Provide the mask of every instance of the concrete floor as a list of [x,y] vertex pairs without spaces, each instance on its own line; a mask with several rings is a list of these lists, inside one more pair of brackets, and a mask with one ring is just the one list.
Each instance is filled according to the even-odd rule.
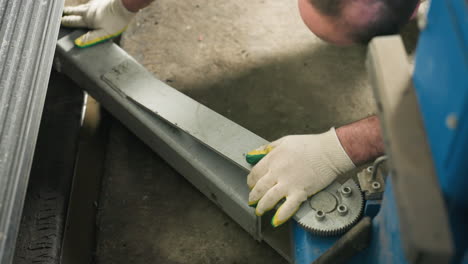
[[162,263],[173,264],[192,263],[196,264],[215,263],[241,264],[246,263],[287,263],[277,253],[264,243],[257,243],[239,226],[197,190],[118,122],[113,122],[110,131],[102,193],[99,201],[96,263]]
[[[307,30],[300,19],[295,0],[283,1],[245,0],[238,1],[205,0],[183,1],[158,0],[138,14],[121,40],[122,47],[162,80],[225,116],[267,139],[272,140],[288,134],[317,133],[373,114],[375,108],[365,69],[365,47],[335,47],[322,42]],[[283,259],[264,243],[257,243],[219,209],[213,205],[186,181],[116,121],[110,132],[103,193],[99,207],[99,229],[96,257],[98,263],[286,263]],[[409,49],[414,48],[414,38],[409,38]]]
[[371,114],[374,110],[372,95],[367,83],[364,63],[366,51],[364,47],[338,48],[322,42],[309,32],[301,20],[295,0],[267,2],[260,0],[237,1],[201,0],[179,3],[168,0],[158,0],[140,13],[122,38],[122,46],[140,62],[161,79],[202,103],[258,134],[270,140],[289,134],[321,132],[334,125],[341,125]]

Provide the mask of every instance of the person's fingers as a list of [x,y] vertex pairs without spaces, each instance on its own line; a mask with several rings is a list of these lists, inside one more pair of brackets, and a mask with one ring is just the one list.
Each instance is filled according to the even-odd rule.
[[64,7],[63,12],[64,15],[76,15],[83,16],[87,12],[89,8],[89,4],[82,4],[84,5],[72,6],[68,6]]
[[276,184],[276,180],[272,177],[271,178],[271,174],[267,174],[259,180],[249,195],[249,205],[253,205],[257,204],[260,199],[264,196],[266,192],[272,188]]
[[113,34],[108,34],[105,30],[101,29],[97,29],[97,30],[90,31],[75,40],[75,45],[82,48],[89,47],[100,43],[118,36],[124,31],[124,29],[120,31]]
[[283,185],[278,184],[273,187],[267,191],[265,195],[260,199],[256,208],[256,214],[259,216],[263,215],[266,211],[273,209],[278,202],[285,197],[286,193],[285,194],[285,189]]
[[253,189],[257,183],[262,177],[268,173],[269,167],[269,163],[267,158],[265,158],[265,159],[261,161],[256,165],[253,167],[251,171],[247,177],[247,183],[250,189]]
[[307,200],[307,193],[304,191],[298,191],[286,197],[286,201],[280,206],[271,221],[272,226],[277,227],[282,224],[284,223],[294,215],[299,208],[303,201]]
[[263,159],[269,152],[273,150],[273,148],[272,147],[268,145],[264,145],[252,151],[248,152],[246,156],[246,160],[249,164],[254,165],[255,165]]
[[254,165],[255,165],[259,162],[267,155],[271,152],[278,146],[279,146],[284,139],[285,138],[280,138],[282,139],[277,140],[266,145],[264,145],[252,151],[248,152],[246,156],[246,160],[249,164]]
[[87,27],[87,25],[82,16],[74,15],[68,15],[70,16],[65,16],[61,18],[61,24],[66,27],[75,27],[79,28],[83,27]]

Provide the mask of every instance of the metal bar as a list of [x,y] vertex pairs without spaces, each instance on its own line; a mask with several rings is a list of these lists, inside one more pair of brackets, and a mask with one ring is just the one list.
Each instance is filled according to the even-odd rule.
[[24,199],[43,107],[59,28],[63,4],[64,0],[0,0],[0,144],[0,263],[11,263]]
[[83,50],[74,47],[73,40],[84,32],[77,31],[70,34],[61,33],[62,37],[58,42],[56,68],[64,72],[99,101],[115,116],[165,160],[238,223],[257,240],[264,240],[283,256],[290,261],[289,236],[278,238],[283,232],[270,232],[266,235],[262,233],[261,219],[254,214],[254,210],[248,206],[248,196],[249,190],[246,184],[246,176],[251,166],[244,161],[243,153],[267,142],[263,139],[159,81],[118,46],[110,42]]
[[[109,70],[101,76],[102,80],[118,92],[157,115],[172,125],[187,133],[216,152],[222,155],[246,171],[250,171],[251,165],[247,163],[243,154],[262,145],[269,143],[260,137],[199,103],[186,96],[157,79],[142,66],[131,57],[127,57]],[[84,60],[92,58],[97,55],[91,52],[82,55]]]
[[378,105],[384,134],[386,149],[390,164],[393,170],[392,174],[399,215],[403,245],[409,263],[448,263],[453,253],[453,247],[446,209],[433,164],[414,89],[412,84],[411,73],[406,53],[400,36],[377,37],[370,43],[368,61],[368,68]]

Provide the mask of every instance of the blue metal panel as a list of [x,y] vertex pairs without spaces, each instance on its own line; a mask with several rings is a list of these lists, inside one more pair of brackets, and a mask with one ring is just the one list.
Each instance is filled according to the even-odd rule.
[[421,34],[417,52],[414,82],[422,112],[425,125],[429,139],[432,153],[442,190],[446,199],[449,215],[457,249],[455,263],[460,262],[468,244],[468,229],[465,223],[467,222],[468,200],[466,193],[468,186],[468,34],[468,8],[465,0],[433,0],[429,13],[427,27]]
[[382,201],[380,200],[370,200],[366,202],[364,210],[364,215],[373,218],[377,215],[381,207]]
[[[464,140],[463,135],[467,135],[468,127],[464,115],[468,110],[468,64],[466,44],[460,30],[463,26],[457,24],[456,16],[449,12],[449,1],[434,0],[429,13],[427,27],[421,34],[416,57],[416,66],[414,81],[425,123],[438,173],[441,180],[442,189],[446,192],[449,197],[453,195],[448,193],[457,177],[455,172],[466,171],[467,167],[468,149],[464,148],[460,140]],[[446,124],[451,116],[453,121],[457,120],[458,126],[452,128]],[[467,15],[466,7],[459,10]],[[464,155],[460,155],[459,151],[464,151]],[[463,4],[463,0],[455,1]],[[465,162],[460,162],[462,157]]]
[[339,237],[321,237],[315,236],[310,233],[302,228],[294,221],[292,221],[293,229],[292,227],[293,232],[294,252],[294,257],[295,263],[300,264],[309,264],[316,260],[319,257],[326,251],[337,241]]
[[468,28],[467,23],[468,25],[467,6],[467,2],[462,0],[451,0],[448,4],[449,9],[452,14],[452,19],[453,17],[455,24],[457,32],[458,30],[458,34],[463,40],[463,44],[465,52],[465,55],[467,55],[466,50],[467,52],[468,38]]
[[373,220],[373,226],[371,243],[370,247],[353,258],[349,263],[354,264],[371,263],[388,264],[392,264],[396,263],[401,264],[409,263],[406,260],[401,241],[400,232],[399,221],[391,177],[387,177],[385,194],[380,211],[377,216]]

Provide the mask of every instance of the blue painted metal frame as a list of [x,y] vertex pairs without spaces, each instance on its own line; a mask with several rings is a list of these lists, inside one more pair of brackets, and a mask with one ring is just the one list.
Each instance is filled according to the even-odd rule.
[[468,185],[468,3],[463,0],[433,0],[429,11],[427,26],[421,34],[417,51],[414,83],[422,113],[438,177],[447,205],[452,230],[454,235],[456,251],[454,263],[460,263],[461,259],[465,256],[468,245],[468,228],[466,224],[468,220],[468,199],[466,192]]
[[292,224],[294,249],[293,251],[295,263],[306,263],[308,264],[313,262],[332,246],[338,239],[340,237],[321,237],[315,236],[301,228],[294,220]]
[[[440,183],[447,203],[452,229],[455,236],[456,254],[453,263],[468,263],[468,225],[468,198],[465,194],[468,187],[468,11],[467,2],[463,0],[433,0],[428,16],[427,26],[420,36],[416,58],[416,66],[414,76],[414,83],[428,136]],[[381,209],[373,221],[373,232],[371,246],[352,259],[349,263],[407,263],[401,244],[399,222],[393,189],[389,176]],[[322,238],[316,237],[297,226],[293,224],[294,253],[296,263],[311,263],[315,260],[335,243],[339,238]],[[377,208],[375,203],[367,203],[366,208],[367,214],[375,214]]]
[[402,247],[400,232],[398,211],[394,195],[391,177],[387,177],[385,196],[380,210],[376,217],[373,220],[371,244],[369,248],[365,250],[350,260],[350,263],[368,263],[391,264],[397,263],[402,264],[408,263],[405,258],[405,253]]

